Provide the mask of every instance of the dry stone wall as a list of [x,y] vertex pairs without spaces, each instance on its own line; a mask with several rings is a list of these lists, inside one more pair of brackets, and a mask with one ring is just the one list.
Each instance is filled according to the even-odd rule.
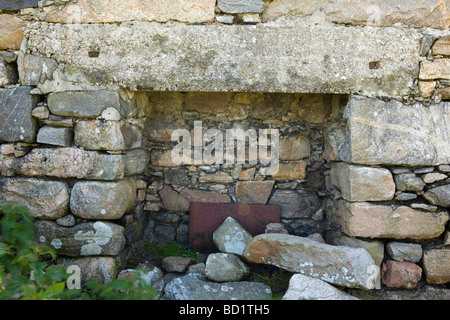
[[[81,265],[83,279],[93,277],[106,281],[115,278],[130,256],[142,250],[145,241],[176,242],[188,247],[189,205],[191,201],[279,205],[286,236],[260,236],[247,251],[255,252],[254,261],[270,260],[272,264],[311,276],[322,271],[317,265],[304,272],[305,262],[286,260],[298,247],[325,250],[339,246],[361,248],[381,271],[381,286],[405,296],[447,288],[450,280],[449,228],[450,184],[450,4],[448,0],[416,1],[329,1],[197,0],[149,1],[61,0],[3,0],[0,4],[0,201],[19,201],[26,205],[37,219],[37,241],[57,249],[60,263]],[[180,129],[193,134],[199,126],[226,137],[227,130],[277,130],[279,136],[278,172],[268,175],[262,163],[240,163],[174,162],[172,134]],[[390,293],[376,290],[369,292],[351,289],[353,296],[391,298]],[[291,240],[290,236],[316,237],[319,233],[327,244],[316,244],[308,240]],[[357,287],[365,289],[366,269]],[[293,249],[283,254],[285,240]],[[302,285],[293,283],[290,296]],[[269,256],[264,247],[277,254]],[[266,164],[275,157],[268,154]]]

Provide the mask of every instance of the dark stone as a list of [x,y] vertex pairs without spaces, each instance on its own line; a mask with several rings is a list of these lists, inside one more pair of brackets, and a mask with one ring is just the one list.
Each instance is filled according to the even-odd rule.
[[30,94],[32,87],[18,87],[11,89],[0,89],[0,141],[9,142],[14,142],[21,141],[31,143],[35,142],[37,127],[36,120],[32,117],[31,112],[37,102],[36,96]]
[[269,200],[268,204],[281,206],[281,218],[293,219],[300,218],[310,218],[320,207],[320,200],[317,194],[313,190],[302,188],[303,189],[287,190],[275,190],[273,194]]
[[18,10],[23,8],[32,7],[37,7],[38,5],[38,0],[1,0],[0,3],[0,10]]
[[179,168],[179,169],[168,170],[165,174],[165,182],[169,184],[176,185],[187,185],[189,182],[188,170],[183,168]]

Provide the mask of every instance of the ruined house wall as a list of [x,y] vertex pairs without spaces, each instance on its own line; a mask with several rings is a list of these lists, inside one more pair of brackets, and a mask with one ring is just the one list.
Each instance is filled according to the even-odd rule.
[[[370,251],[380,267],[387,260],[404,259],[421,267],[423,283],[440,286],[450,281],[450,257],[448,224],[450,155],[450,33],[449,1],[358,1],[330,1],[194,0],[157,1],[150,7],[145,0],[121,1],[85,0],[73,1],[3,0],[0,9],[0,200],[22,200],[38,218],[38,241],[56,248],[63,263],[88,264],[92,276],[107,280],[113,278],[129,256],[142,248],[144,241],[174,241],[188,245],[189,201],[273,204],[281,205],[281,221],[291,234],[303,236],[319,233],[330,243],[376,248]],[[169,138],[175,129],[193,130],[196,120],[225,134],[227,129],[278,129],[280,133],[280,167],[277,175],[261,175],[262,164],[213,165],[203,163],[173,164],[169,154],[176,143]],[[395,251],[408,249],[407,258],[398,257]]]

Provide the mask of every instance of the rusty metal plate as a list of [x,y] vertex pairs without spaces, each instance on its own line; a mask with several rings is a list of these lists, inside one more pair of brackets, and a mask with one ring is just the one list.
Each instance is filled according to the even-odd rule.
[[249,205],[222,203],[213,203],[191,202],[190,205],[189,230],[189,245],[191,250],[204,253],[218,251],[212,239],[213,232],[222,224],[227,217],[231,216],[239,223],[253,236],[264,233],[266,225],[270,223],[280,222],[280,206],[276,205],[267,205],[253,204]]

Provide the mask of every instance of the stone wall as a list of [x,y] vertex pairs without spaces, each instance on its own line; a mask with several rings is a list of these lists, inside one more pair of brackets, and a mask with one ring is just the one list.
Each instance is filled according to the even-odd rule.
[[[191,201],[281,205],[281,221],[290,234],[304,237],[319,233],[330,244],[366,248],[382,271],[382,285],[386,288],[416,288],[419,283],[446,287],[450,280],[449,218],[450,126],[450,2],[442,0],[405,1],[341,1],[185,0],[148,2],[141,0],[124,1],[114,0],[3,0],[0,4],[0,201],[22,201],[37,218],[38,242],[55,247],[62,263],[82,265],[89,275],[107,281],[115,277],[130,256],[143,249],[145,241],[171,242],[188,246],[189,205]],[[279,171],[267,176],[261,163],[212,164],[203,162],[175,164],[170,155],[176,143],[170,137],[177,128],[192,132],[200,122],[204,130],[212,128],[226,136],[227,129],[279,129]],[[411,285],[410,273],[418,279]]]

